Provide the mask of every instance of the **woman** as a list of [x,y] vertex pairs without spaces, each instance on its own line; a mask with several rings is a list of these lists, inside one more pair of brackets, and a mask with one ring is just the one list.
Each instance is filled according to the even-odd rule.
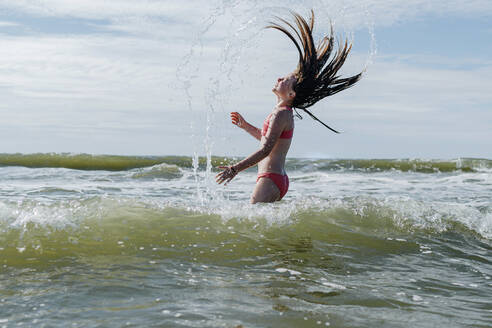
[[[292,108],[299,108],[331,130],[338,133],[315,117],[307,108],[311,106],[320,100],[350,87],[361,78],[362,73],[346,78],[341,78],[337,75],[351,49],[346,40],[343,48],[339,47],[335,55],[330,59],[334,46],[333,28],[329,37],[324,37],[316,48],[312,35],[314,24],[314,12],[311,10],[311,16],[308,22],[298,14],[293,13],[295,26],[283,19],[279,20],[288,27],[275,23],[266,27],[276,29],[287,35],[293,42],[299,53],[299,62],[295,71],[279,79],[272,90],[277,97],[277,104],[270,115],[265,120],[262,131],[246,122],[242,116],[236,112],[231,113],[232,123],[243,129],[261,142],[259,150],[233,166],[219,166],[223,171],[216,175],[216,180],[219,184],[230,181],[241,171],[258,163],[258,176],[256,185],[251,198],[251,203],[264,202],[274,202],[282,199],[289,187],[289,181],[285,171],[285,159],[291,144],[294,126]],[[295,34],[289,32],[288,28],[292,29]]]

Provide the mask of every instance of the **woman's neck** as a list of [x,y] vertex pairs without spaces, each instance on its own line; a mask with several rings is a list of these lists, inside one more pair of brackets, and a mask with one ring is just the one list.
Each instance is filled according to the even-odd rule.
[[283,100],[285,99],[278,98],[277,105],[275,106],[280,108],[283,107],[292,107],[292,101],[288,100]]

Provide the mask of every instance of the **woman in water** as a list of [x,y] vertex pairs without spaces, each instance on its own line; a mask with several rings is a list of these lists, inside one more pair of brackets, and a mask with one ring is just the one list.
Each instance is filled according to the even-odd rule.
[[[311,106],[320,100],[350,87],[360,79],[362,73],[346,78],[341,78],[337,75],[351,49],[346,40],[344,47],[339,46],[335,55],[330,59],[334,46],[334,34],[332,29],[329,37],[324,37],[316,48],[313,38],[314,12],[311,10],[311,16],[308,22],[298,14],[293,13],[295,26],[284,19],[279,19],[286,27],[274,22],[266,28],[278,29],[290,38],[299,52],[299,62],[295,71],[278,79],[272,91],[277,97],[277,104],[265,120],[261,130],[245,121],[243,117],[237,112],[231,112],[232,123],[241,128],[260,141],[260,146],[259,150],[232,166],[219,166],[223,171],[216,175],[216,180],[219,184],[231,181],[239,172],[258,163],[258,174],[256,186],[251,197],[251,203],[264,202],[274,202],[282,199],[289,187],[289,181],[285,171],[285,159],[291,144],[294,127],[293,108],[301,109],[314,119],[318,121],[331,130],[338,133],[315,117],[307,108]],[[289,28],[293,30],[294,34],[290,33]]]

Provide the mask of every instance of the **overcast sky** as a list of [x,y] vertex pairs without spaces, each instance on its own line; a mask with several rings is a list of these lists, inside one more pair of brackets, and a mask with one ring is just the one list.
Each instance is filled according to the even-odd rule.
[[69,152],[76,153],[150,155],[203,155],[210,151],[215,155],[244,156],[258,148],[257,141],[229,123],[229,111],[240,111],[251,124],[259,126],[276,103],[271,90],[277,78],[293,70],[297,62],[297,53],[291,42],[280,32],[262,28],[276,15],[289,18],[288,8],[306,15],[311,7],[317,12],[316,36],[320,37],[329,31],[330,21],[334,23],[337,36],[353,40],[353,48],[342,74],[355,74],[366,68],[367,72],[359,83],[350,89],[323,100],[311,108],[323,121],[344,132],[338,136],[307,117],[297,121],[290,157],[368,158],[423,158],[492,157],[492,0],[441,0],[253,1],[63,0],[0,0],[0,153]]

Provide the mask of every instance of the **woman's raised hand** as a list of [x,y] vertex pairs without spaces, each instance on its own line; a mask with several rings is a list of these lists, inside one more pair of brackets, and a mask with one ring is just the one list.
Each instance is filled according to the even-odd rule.
[[242,115],[237,112],[232,112],[230,113],[232,124],[233,124],[241,128],[244,128],[246,122],[242,116]]

